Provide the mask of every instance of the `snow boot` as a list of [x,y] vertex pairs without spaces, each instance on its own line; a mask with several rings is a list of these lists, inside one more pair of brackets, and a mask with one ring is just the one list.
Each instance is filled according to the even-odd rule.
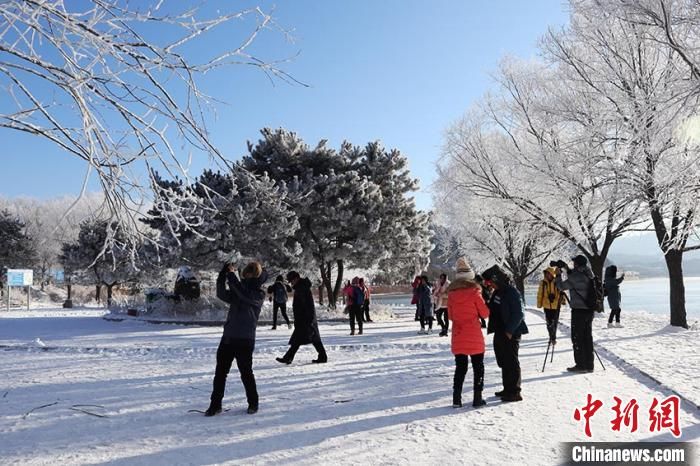
[[569,372],[578,373],[587,371],[583,368],[578,366],[573,366],[566,369]]
[[483,406],[487,403],[486,402],[482,397],[482,392],[480,391],[475,391],[474,393],[474,397],[473,401],[472,406],[476,408]]
[[622,326],[620,322],[616,322],[615,325],[616,328],[622,328]]
[[258,407],[256,406],[249,405],[249,406],[247,409],[247,414],[254,414],[258,412]]
[[292,361],[284,358],[282,357],[277,357],[276,360],[277,361],[281,363],[286,364],[288,365],[292,363]]
[[494,395],[498,397],[503,397],[506,393],[505,389],[500,391],[494,393]]
[[612,322],[608,322],[607,327],[608,328],[613,328],[613,326],[614,326]]
[[502,402],[513,402],[522,401],[523,399],[520,393],[514,393],[510,394],[504,394],[501,398]]
[[210,417],[218,414],[222,412],[222,405],[220,401],[211,401],[209,408],[205,411],[204,415],[207,417]]
[[312,363],[317,364],[327,363],[327,358],[317,358],[319,359],[314,359],[313,358]]

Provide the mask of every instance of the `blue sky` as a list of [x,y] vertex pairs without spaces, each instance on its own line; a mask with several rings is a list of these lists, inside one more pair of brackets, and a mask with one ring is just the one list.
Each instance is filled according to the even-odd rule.
[[[260,128],[281,126],[296,132],[311,145],[325,138],[336,148],[344,138],[358,145],[380,138],[387,147],[398,148],[408,156],[413,174],[421,180],[421,192],[416,196],[420,208],[429,208],[431,203],[429,191],[442,141],[442,132],[491,86],[490,74],[504,55],[535,56],[538,39],[549,26],[559,27],[568,20],[562,0],[429,0],[289,0],[275,4],[275,17],[280,24],[293,31],[295,42],[288,45],[279,34],[268,34],[255,44],[254,53],[271,59],[300,54],[285,69],[298,79],[309,84],[309,88],[279,83],[273,86],[263,74],[253,69],[229,68],[230,72],[207,77],[203,83],[208,93],[230,104],[217,108],[217,119],[210,126],[214,140],[230,158],[237,159],[246,153],[246,141],[258,139]],[[0,174],[0,195],[11,196],[23,195],[43,198],[78,193],[85,168],[80,160],[35,137],[0,129],[4,146]],[[194,162],[195,172],[207,166],[205,159]]]

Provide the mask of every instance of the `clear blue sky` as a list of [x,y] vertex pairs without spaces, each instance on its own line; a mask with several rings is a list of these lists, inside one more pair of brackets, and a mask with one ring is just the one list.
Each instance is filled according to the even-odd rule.
[[[256,44],[255,54],[268,58],[278,58],[300,53],[285,69],[298,79],[309,84],[309,88],[278,83],[273,87],[264,75],[251,69],[233,68],[234,75],[215,75],[205,81],[206,91],[231,105],[218,108],[216,121],[210,127],[215,142],[234,160],[246,153],[246,140],[257,140],[262,127],[284,127],[295,131],[310,145],[327,138],[335,148],[344,139],[360,145],[379,138],[388,147],[396,147],[409,157],[412,171],[421,181],[421,192],[417,195],[418,207],[429,208],[431,203],[429,191],[442,141],[442,132],[491,86],[490,74],[504,54],[528,57],[535,56],[537,39],[550,27],[566,24],[568,16],[562,0],[348,0],[344,1],[296,0],[280,2],[275,7],[276,21],[293,30],[296,43],[287,45],[279,35],[268,35]],[[7,130],[0,130],[3,146],[0,169],[0,194],[7,196],[25,195],[43,198],[78,192],[85,168],[80,160],[37,138]],[[203,161],[197,161],[197,168],[207,166]]]

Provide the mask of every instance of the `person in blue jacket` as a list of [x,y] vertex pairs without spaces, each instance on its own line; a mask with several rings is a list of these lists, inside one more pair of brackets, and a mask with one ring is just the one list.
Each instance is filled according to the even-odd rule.
[[505,402],[522,401],[521,388],[521,370],[519,362],[519,349],[521,336],[528,333],[528,329],[524,319],[524,313],[520,294],[512,284],[510,277],[498,266],[494,265],[481,274],[485,285],[493,290],[488,306],[490,310],[487,333],[494,333],[493,346],[497,363],[502,371],[503,390],[495,393]]
[[[217,298],[231,305],[217,352],[217,360],[210,405],[204,416],[213,416],[221,412],[227,377],[234,359],[236,360],[242,382],[244,386],[248,404],[247,414],[253,414],[258,411],[259,401],[255,378],[252,367],[257,323],[265,297],[262,287],[268,276],[259,262],[251,262],[241,271],[242,281],[236,276],[234,264],[226,264],[217,277]],[[228,290],[225,286],[228,281]]]

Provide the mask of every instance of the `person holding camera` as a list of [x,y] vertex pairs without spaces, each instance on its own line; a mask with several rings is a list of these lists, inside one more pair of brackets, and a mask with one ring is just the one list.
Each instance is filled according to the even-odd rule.
[[560,313],[560,308],[563,303],[567,302],[567,298],[566,294],[558,289],[555,282],[556,269],[552,267],[543,270],[544,277],[539,286],[537,297],[537,307],[544,310],[546,321],[546,325],[549,335],[549,342],[552,346],[556,344],[556,336]]
[[487,333],[494,333],[493,346],[497,363],[502,371],[503,390],[495,393],[504,402],[522,401],[521,388],[521,370],[519,362],[519,350],[521,335],[530,333],[524,319],[524,313],[520,294],[512,284],[511,279],[499,266],[495,265],[482,273],[484,284],[493,290],[488,306],[489,310],[489,317]]
[[[235,358],[245,390],[248,404],[247,414],[255,414],[258,410],[258,396],[255,378],[252,367],[257,323],[266,294],[261,288],[267,279],[268,275],[259,262],[250,262],[241,273],[242,281],[235,275],[235,264],[225,264],[217,279],[217,297],[223,301],[230,304],[230,308],[216,356],[216,366],[210,405],[204,416],[213,416],[221,412],[227,376]],[[228,281],[228,290],[225,286]]]
[[617,266],[611,265],[606,268],[604,278],[604,290],[607,297],[608,303],[611,310],[608,322],[608,328],[613,327],[613,319],[615,319],[615,324],[617,327],[621,327],[620,321],[621,307],[621,300],[620,285],[625,277],[624,272],[620,278],[617,278]]
[[595,283],[593,273],[588,265],[588,259],[581,254],[573,258],[574,269],[570,269],[564,261],[556,261],[549,264],[556,267],[556,277],[555,282],[558,289],[562,291],[570,290],[569,296],[571,312],[571,336],[574,355],[575,365],[566,369],[570,372],[594,372],[594,358],[592,332],[592,324],[595,307],[593,303],[596,297],[590,295],[595,292]]

